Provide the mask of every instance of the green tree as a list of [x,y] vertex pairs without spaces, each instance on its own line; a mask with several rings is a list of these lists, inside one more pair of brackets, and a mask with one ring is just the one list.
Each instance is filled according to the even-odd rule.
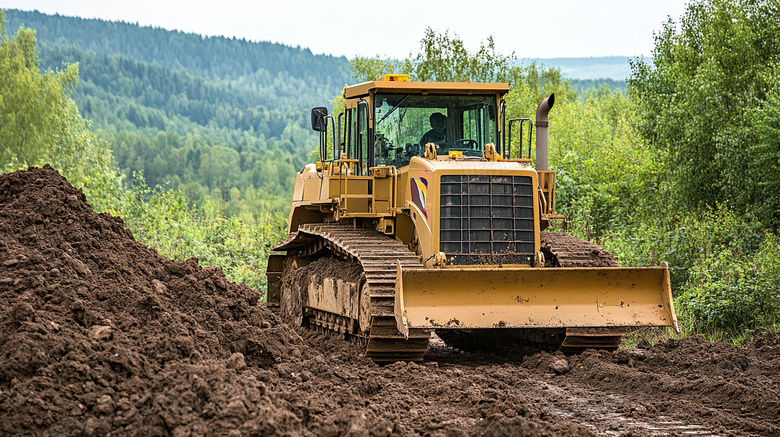
[[[768,192],[764,189],[780,180],[780,173],[759,171],[766,168],[764,156],[767,152],[777,157],[777,145],[763,140],[764,148],[755,149],[762,141],[756,125],[763,122],[765,129],[772,124],[765,117],[772,117],[772,112],[767,110],[759,120],[755,110],[767,106],[770,89],[776,85],[780,54],[780,7],[777,2],[754,0],[698,0],[690,3],[679,25],[670,19],[656,37],[652,61],[638,60],[632,63],[632,74],[628,82],[630,90],[637,98],[641,113],[640,132],[651,145],[669,152],[670,178],[675,181],[678,203],[686,208],[725,202],[740,211],[746,211],[768,201],[775,206],[780,203],[780,191]],[[777,218],[771,209],[764,208],[763,219]]]
[[56,72],[50,70],[40,73],[35,31],[20,27],[15,37],[8,37],[5,28],[5,13],[0,11],[0,114],[0,164],[4,172],[18,169],[33,165],[41,166],[48,163],[57,169],[76,186],[85,189],[93,206],[100,209],[116,206],[119,198],[120,180],[114,168],[111,154],[105,142],[89,131],[87,122],[81,118],[75,103],[69,96],[78,81],[78,66],[71,64]]
[[763,199],[756,207],[761,216],[778,228],[780,221],[780,194],[780,158],[780,73],[776,68],[774,75],[773,84],[766,101],[752,112],[756,129],[756,142],[750,145],[747,150],[751,157],[747,175],[750,179],[757,182],[755,189],[758,199]]
[[759,326],[777,330],[780,313],[776,285],[780,280],[780,271],[777,267],[778,240],[774,233],[780,224],[780,110],[778,75],[780,68],[780,3],[760,0],[699,0],[689,3],[679,24],[670,19],[656,36],[652,61],[634,60],[627,86],[638,111],[635,124],[642,139],[650,148],[659,173],[649,187],[658,209],[647,208],[627,220],[634,223],[611,232],[605,245],[626,258],[648,263],[669,260],[672,280],[683,325],[694,333],[740,341]]
[[630,225],[632,219],[639,220],[655,213],[658,203],[654,197],[656,188],[659,184],[659,169],[656,163],[658,152],[650,149],[638,139],[632,124],[635,120],[635,113],[629,100],[621,93],[613,92],[605,87],[598,91],[586,93],[585,98],[558,104],[550,114],[550,154],[551,164],[557,171],[557,209],[572,221],[570,231],[590,240],[599,240],[609,233]]
[[239,166],[239,153],[228,147],[215,146],[208,149],[206,153],[201,156],[200,173],[202,178],[210,187],[222,189],[224,187],[228,188],[232,186],[232,178]]
[[506,55],[498,53],[492,36],[488,37],[487,42],[482,42],[477,50],[472,52],[467,49],[463,40],[456,34],[451,36],[448,30],[440,34],[428,27],[420,43],[420,51],[416,54],[411,53],[405,60],[384,59],[380,54],[373,57],[357,57],[349,62],[353,76],[358,82],[373,80],[390,73],[399,73],[408,74],[411,80],[422,81],[461,82],[467,81],[478,82],[506,82],[517,95],[527,96],[534,108],[545,96],[556,92],[556,100],[561,101],[576,97],[576,93],[571,86],[571,81],[562,77],[559,69],[539,67],[534,63],[527,66],[520,66],[514,54]]

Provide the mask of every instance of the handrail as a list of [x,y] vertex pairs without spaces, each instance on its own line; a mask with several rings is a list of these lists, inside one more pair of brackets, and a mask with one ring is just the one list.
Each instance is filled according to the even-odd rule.
[[533,133],[533,122],[531,118],[513,118],[509,120],[508,135],[508,139],[506,147],[506,153],[510,159],[511,157],[512,131],[512,125],[515,121],[520,123],[520,145],[518,153],[518,158],[522,158],[523,146],[523,128],[524,122],[528,122],[529,126],[528,149],[528,159],[532,158],[531,157],[531,144]]

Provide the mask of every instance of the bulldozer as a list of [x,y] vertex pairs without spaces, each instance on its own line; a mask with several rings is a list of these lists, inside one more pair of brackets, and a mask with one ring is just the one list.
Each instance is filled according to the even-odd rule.
[[548,146],[549,113],[555,102],[554,93],[540,102],[534,118],[507,118],[507,83],[417,82],[404,75],[389,74],[376,80],[344,87],[344,110],[332,116],[324,106],[311,109],[311,128],[320,134],[319,159],[297,172],[289,220],[288,238],[275,246],[267,264],[267,301],[287,323],[343,334],[365,346],[365,354],[376,362],[421,361],[436,336],[457,347],[513,342],[540,344],[574,353],[589,348],[615,350],[626,331],[646,326],[678,327],[672,300],[668,264],[652,267],[619,267],[614,256],[595,244],[550,228],[567,227],[566,217],[555,212],[556,172],[549,169]]

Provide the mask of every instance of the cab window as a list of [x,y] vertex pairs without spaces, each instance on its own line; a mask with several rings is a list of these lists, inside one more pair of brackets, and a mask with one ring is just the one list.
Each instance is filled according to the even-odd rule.
[[458,151],[467,157],[481,157],[485,142],[495,142],[496,137],[495,108],[495,96],[408,95],[376,94],[375,99],[373,158],[375,166],[392,165],[399,167],[407,165],[413,156],[423,156],[426,143],[434,143],[438,154],[446,154],[450,151]]

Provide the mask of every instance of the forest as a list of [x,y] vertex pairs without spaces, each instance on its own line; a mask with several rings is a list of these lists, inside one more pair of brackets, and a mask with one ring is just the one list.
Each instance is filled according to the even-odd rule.
[[507,100],[511,116],[530,116],[541,99],[555,91],[557,107],[550,114],[551,165],[558,173],[558,209],[571,220],[570,233],[596,242],[613,252],[623,266],[646,266],[668,261],[683,333],[740,343],[760,332],[780,329],[780,119],[779,71],[780,12],[776,3],[746,0],[702,0],[690,2],[683,17],[659,24],[652,58],[632,59],[625,89],[605,80],[586,87],[562,76],[560,69],[534,64],[520,67],[514,58],[495,51],[491,36],[475,51],[468,51],[456,33],[425,31],[416,54],[399,61],[378,56],[347,59],[313,55],[306,49],[195,35],[97,20],[86,20],[17,11],[4,12],[0,56],[0,163],[3,173],[49,162],[85,193],[96,210],[121,216],[136,238],[179,260],[196,255],[202,264],[222,266],[229,278],[262,290],[264,265],[270,246],[284,235],[293,177],[317,149],[317,137],[306,127],[309,107],[337,100],[343,84],[377,77],[389,71],[409,74],[415,80],[505,81],[511,85]]
[[217,37],[212,38],[130,24],[11,10],[7,14],[6,28],[13,33],[21,26],[35,31],[41,71],[56,70],[65,64],[78,66],[78,80],[70,94],[83,117],[91,122],[91,129],[108,143],[122,175],[131,182],[141,173],[147,185],[181,190],[191,199],[202,202],[208,197],[225,203],[226,214],[252,222],[257,211],[285,215],[294,172],[305,164],[310,150],[316,147],[316,138],[306,126],[305,118],[309,108],[330,100],[349,79],[350,71],[347,59],[314,55],[306,49]]

